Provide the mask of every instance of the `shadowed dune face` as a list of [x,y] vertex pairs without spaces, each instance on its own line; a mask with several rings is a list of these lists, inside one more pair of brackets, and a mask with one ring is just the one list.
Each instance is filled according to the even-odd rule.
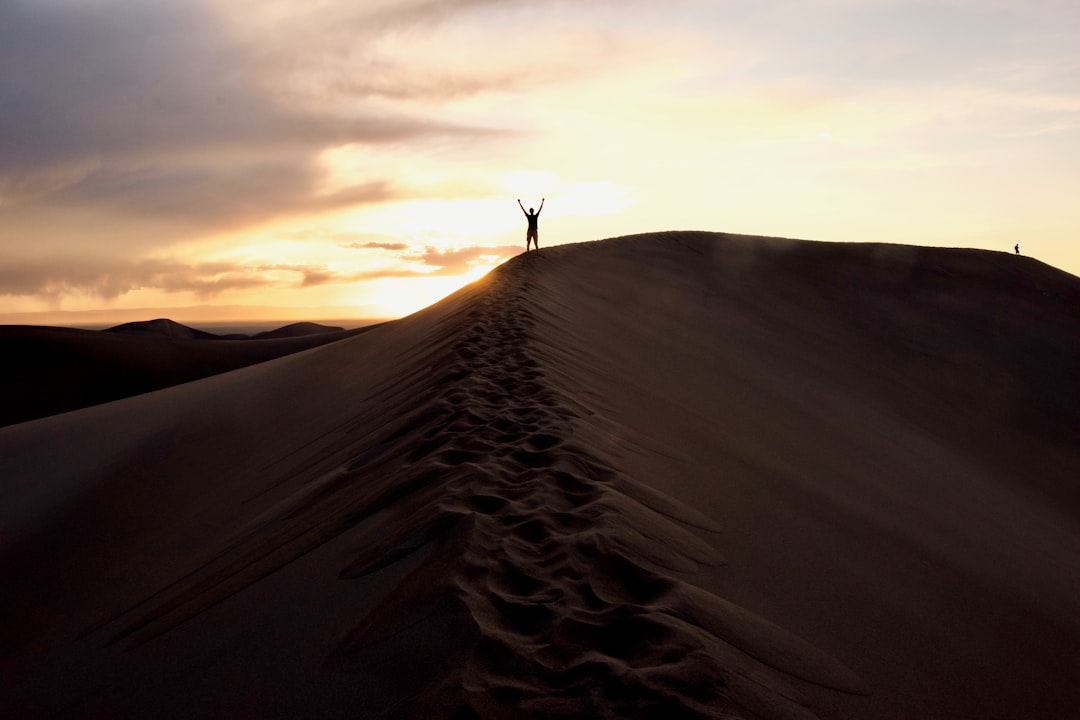
[[0,326],[0,344],[4,345],[0,362],[0,426],[14,424],[153,391],[273,359],[366,332],[369,327],[349,331],[306,323],[289,325],[259,336],[258,341],[225,339],[163,319],[142,323],[131,323],[104,331],[34,326]]
[[543,289],[535,304],[553,313],[541,336],[545,364],[560,368],[551,380],[587,398],[597,415],[578,431],[591,450],[607,449],[606,459],[724,523],[727,531],[716,543],[731,563],[720,572],[699,572],[697,581],[828,648],[859,672],[874,691],[871,699],[850,705],[825,694],[815,705],[843,717],[930,716],[1069,717],[1076,704],[1068,679],[1080,670],[1074,651],[1080,617],[1077,554],[1080,550],[1080,405],[1080,286],[1076,279],[1028,259],[993,253],[882,246],[853,246],[677,233],[582,247],[571,257],[580,270],[542,274]]
[[1068,717],[1080,699],[1073,648],[1080,637],[1079,411],[1075,406],[1080,339],[1078,282],[1026,258],[886,246],[847,246],[695,233],[672,233],[553,248],[515,260],[433,308],[341,343],[172,390],[0,431],[6,540],[1,581],[21,591],[4,597],[3,672],[14,679],[0,695],[12,707],[60,717],[77,706],[91,714],[341,716],[464,718],[635,717]]
[[126,323],[106,329],[102,332],[144,336],[166,337],[175,339],[204,340],[211,340],[220,339],[216,335],[180,324],[165,318],[160,318],[150,321],[138,321]]

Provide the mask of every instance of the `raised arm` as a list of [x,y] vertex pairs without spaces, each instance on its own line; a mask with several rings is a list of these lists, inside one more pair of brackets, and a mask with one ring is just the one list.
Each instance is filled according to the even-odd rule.
[[519,198],[517,201],[523,213],[527,216],[528,214],[526,210],[524,208]]
[[545,199],[543,197],[540,205],[536,212],[537,215],[539,215],[543,208],[544,203]]

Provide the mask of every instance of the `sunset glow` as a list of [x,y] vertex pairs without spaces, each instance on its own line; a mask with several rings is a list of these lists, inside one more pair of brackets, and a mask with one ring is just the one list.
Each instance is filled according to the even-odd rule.
[[525,224],[515,200],[533,208],[546,198],[540,229],[541,247],[661,229],[696,229],[841,241],[878,241],[1022,251],[1075,274],[1080,272],[1080,91],[1075,70],[1080,58],[1080,4],[1058,0],[1015,2],[861,0],[538,3],[399,0],[300,2],[14,0],[0,7],[0,322],[78,323],[78,314],[199,307],[226,315],[295,312],[369,319],[398,316],[429,304],[524,249]]

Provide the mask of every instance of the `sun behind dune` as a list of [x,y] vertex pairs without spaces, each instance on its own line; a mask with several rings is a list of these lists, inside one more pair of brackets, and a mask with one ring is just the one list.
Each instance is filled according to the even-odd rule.
[[[378,285],[375,293],[377,300],[375,304],[379,311],[380,316],[391,318],[404,317],[435,303],[450,294],[487,274],[496,264],[497,259],[492,261],[479,262],[464,274],[451,276],[434,276],[414,278],[397,278],[375,281]],[[371,288],[364,288],[363,301],[370,299]],[[358,296],[357,305],[363,304]]]

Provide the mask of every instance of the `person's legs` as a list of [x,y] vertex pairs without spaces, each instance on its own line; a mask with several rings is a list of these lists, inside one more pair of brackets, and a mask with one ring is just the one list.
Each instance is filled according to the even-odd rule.
[[538,246],[537,233],[531,229],[527,231],[526,240],[526,251],[528,254],[530,247],[530,243],[535,243],[538,251]]

